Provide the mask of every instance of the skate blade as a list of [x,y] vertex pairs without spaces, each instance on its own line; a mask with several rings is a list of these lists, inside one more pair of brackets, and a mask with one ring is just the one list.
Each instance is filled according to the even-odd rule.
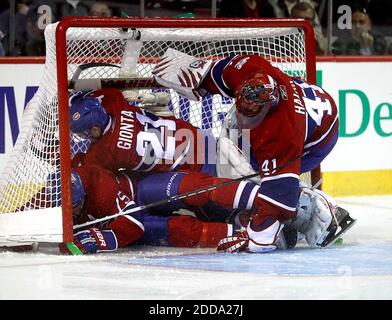
[[322,249],[323,248],[326,248],[330,246],[336,242],[340,236],[344,234],[354,226],[357,221],[357,220],[350,217],[350,221],[345,228],[339,231],[329,242],[325,244],[321,244]]

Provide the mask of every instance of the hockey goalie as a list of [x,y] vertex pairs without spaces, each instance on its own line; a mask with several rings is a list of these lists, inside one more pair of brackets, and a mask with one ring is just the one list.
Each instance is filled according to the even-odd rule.
[[[331,215],[324,211],[318,211],[317,205],[325,205],[325,203],[319,203],[320,199],[324,199],[323,195],[318,191],[313,191],[308,188],[303,188],[300,200],[300,207],[297,211],[297,218],[293,224],[297,229],[302,231],[306,236],[307,241],[313,246],[321,245],[318,241],[328,233],[335,234],[330,228],[327,232],[325,228],[331,226]],[[238,184],[233,184],[232,199],[228,199],[227,203],[238,204],[233,207],[247,206],[251,202],[249,209],[252,207],[256,210],[252,211],[260,214],[259,209],[262,204],[262,197],[256,197],[256,193],[260,191],[260,186],[256,187],[253,182],[244,183]],[[278,239],[282,239],[291,247],[296,241],[297,234],[292,232],[286,233],[290,228],[283,229],[283,226],[280,221],[276,219],[279,223],[279,228],[274,229],[269,226],[264,230],[259,231],[263,236],[263,251],[270,251],[276,248]],[[249,237],[247,231],[242,232],[237,232],[236,234],[222,240],[218,246],[218,250],[225,250],[231,252],[244,249],[252,252],[257,251],[249,246]],[[149,202],[154,202],[158,200],[155,197],[159,195],[159,191],[151,193],[151,187],[156,187],[156,182],[144,192],[144,197],[147,197]],[[162,193],[164,196],[165,191],[169,186],[173,186],[173,181],[170,180],[162,186]],[[227,199],[231,193],[229,189],[225,190],[223,187],[224,194]],[[208,178],[207,185],[215,183],[212,178]],[[266,216],[265,220],[268,224],[273,219]],[[232,162],[234,158],[239,162],[247,159],[235,158],[231,157]],[[193,184],[194,188],[199,183],[194,180]],[[335,205],[329,209],[337,210]],[[244,168],[244,161],[241,168],[237,167],[240,170]],[[313,212],[319,213],[312,217]],[[327,205],[334,203],[331,200]],[[144,190],[139,190],[142,194]],[[216,195],[220,191],[217,190]]]
[[[338,207],[333,199],[324,193],[300,182],[300,174],[315,169],[332,150],[338,140],[338,114],[335,102],[327,92],[319,87],[289,76],[260,56],[254,55],[239,55],[228,57],[213,63],[198,59],[169,48],[162,59],[153,72],[156,81],[163,86],[168,87],[192,100],[197,100],[207,94],[216,94],[235,99],[234,115],[227,123],[228,129],[238,129],[248,132],[247,136],[251,151],[249,159],[244,159],[243,153],[235,148],[239,141],[234,144],[223,136],[218,143],[222,156],[226,156],[227,162],[234,164],[234,168],[230,168],[229,178],[234,172],[239,176],[245,176],[255,171],[260,173],[260,186],[257,197],[259,201],[259,213],[253,216],[246,229],[246,233],[241,237],[231,237],[222,241],[222,247],[226,249],[235,246],[239,250],[245,249],[251,252],[262,252],[270,250],[271,246],[265,246],[265,234],[276,235],[283,229],[283,224],[290,225],[305,236],[311,247],[325,247],[350,228],[355,222],[344,209]],[[227,176],[227,167],[217,171]]]

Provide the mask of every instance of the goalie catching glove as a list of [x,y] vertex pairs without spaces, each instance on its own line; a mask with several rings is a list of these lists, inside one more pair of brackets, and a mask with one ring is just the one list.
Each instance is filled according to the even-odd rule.
[[198,88],[201,83],[208,73],[212,65],[212,60],[200,59],[170,48],[169,48],[162,57],[161,61],[157,63],[152,73],[157,83],[164,87],[170,88],[191,100],[198,101],[200,100],[202,95]]
[[[112,230],[101,230],[94,228],[84,230],[80,231],[74,234],[74,243],[79,249],[83,254],[91,254],[103,252],[113,251],[117,250],[118,246],[117,240],[116,236]],[[66,246],[60,246],[60,251],[67,254],[71,253]]]

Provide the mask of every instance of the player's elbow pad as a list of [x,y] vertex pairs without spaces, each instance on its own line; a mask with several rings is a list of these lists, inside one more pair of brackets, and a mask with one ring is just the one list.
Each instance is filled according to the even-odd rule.
[[128,246],[134,243],[142,237],[144,233],[144,225],[140,221],[135,218],[131,216],[120,216],[113,221],[109,226],[114,232],[117,239],[118,245],[119,248]]

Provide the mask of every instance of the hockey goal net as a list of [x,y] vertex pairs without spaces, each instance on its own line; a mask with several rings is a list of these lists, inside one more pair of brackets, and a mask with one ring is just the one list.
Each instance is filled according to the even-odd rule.
[[[50,25],[45,29],[46,49],[45,71],[39,89],[25,110],[21,131],[0,179],[0,243],[33,241],[42,242],[71,242],[73,231],[70,185],[70,160],[76,152],[85,152],[89,143],[74,141],[69,133],[68,95],[69,86],[74,86],[76,78],[80,84],[85,80],[98,81],[105,86],[120,86],[128,89],[135,86],[147,90],[165,90],[150,87],[151,71],[169,47],[199,58],[215,60],[235,54],[259,54],[289,74],[315,82],[314,37],[311,27],[303,21],[284,19],[269,20],[173,19],[130,19],[68,18],[57,24]],[[192,102],[170,90],[166,90],[170,95],[169,109],[177,116],[204,130],[211,130],[215,135],[219,135],[224,117],[233,104],[233,99],[207,95],[201,102]]]

